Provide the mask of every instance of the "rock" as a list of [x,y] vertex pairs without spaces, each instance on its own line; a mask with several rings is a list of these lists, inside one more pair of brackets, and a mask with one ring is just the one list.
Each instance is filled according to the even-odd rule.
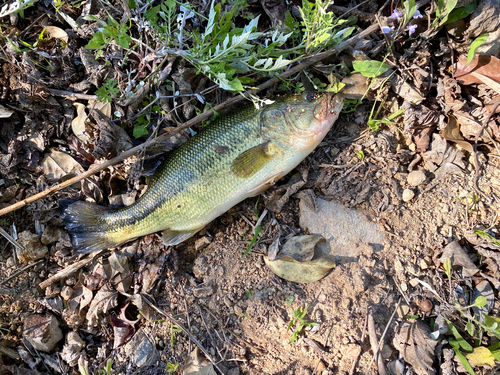
[[397,314],[400,319],[404,318],[409,312],[410,311],[410,307],[409,306],[405,304],[401,304],[398,308],[397,310]]
[[138,331],[128,343],[123,346],[123,352],[127,354],[131,363],[138,367],[143,367],[147,366],[152,363],[156,356],[155,349],[153,345],[146,335],[142,331]]
[[238,367],[234,367],[230,369],[225,373],[228,375],[239,375],[240,373],[239,369]]
[[85,346],[85,342],[81,338],[77,332],[73,331],[69,332],[66,338],[66,343],[63,348],[61,355],[64,361],[68,363],[71,366],[75,366],[78,362],[82,350]]
[[45,245],[48,245],[57,242],[62,235],[63,231],[59,228],[51,225],[48,225],[45,229],[42,235],[41,239],[41,243]]
[[404,202],[408,202],[412,200],[414,198],[415,194],[413,190],[409,189],[404,189],[402,196],[402,198]]
[[24,248],[22,249],[16,248],[16,254],[18,258],[21,263],[28,263],[42,258],[46,256],[48,252],[48,247],[41,244],[39,235],[34,234],[29,231],[24,231],[19,234],[17,242]]
[[407,177],[407,181],[409,185],[415,187],[421,185],[426,180],[426,176],[424,172],[419,170],[415,171],[413,171],[409,173]]
[[63,337],[58,321],[53,315],[48,314],[46,315],[31,315],[25,318],[24,327],[24,336],[33,347],[37,350],[45,352],[50,352]]
[[367,221],[363,214],[355,210],[347,208],[332,201],[328,201],[318,198],[312,205],[307,198],[300,199],[300,226],[310,233],[319,234],[323,236],[327,240],[330,247],[330,254],[334,256],[336,261],[354,261],[364,251],[379,251],[384,248],[386,240],[385,236],[377,224]]
[[196,258],[193,265],[193,273],[196,278],[201,278],[206,274],[208,273],[210,267],[206,257],[205,256],[201,256],[197,258]]
[[415,286],[419,285],[419,279],[417,278],[413,278],[409,280],[409,282],[412,287],[417,287]]
[[210,243],[211,242],[209,238],[207,236],[203,236],[195,241],[195,250],[198,251],[205,249]]
[[61,291],[60,294],[62,298],[66,301],[70,299],[70,298],[73,293],[73,288],[72,288],[69,286],[63,286]]
[[210,286],[205,286],[203,287],[197,288],[193,290],[193,295],[197,298],[205,298],[213,294],[213,288]]
[[361,346],[357,344],[349,344],[340,348],[340,351],[343,356],[348,358],[352,360],[358,358],[361,352]]

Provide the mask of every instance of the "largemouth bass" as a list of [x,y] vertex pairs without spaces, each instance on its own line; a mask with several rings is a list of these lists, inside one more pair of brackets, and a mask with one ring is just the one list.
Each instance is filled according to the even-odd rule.
[[80,201],[70,204],[61,204],[62,216],[71,238],[74,250],[81,253],[86,253],[116,246],[129,240],[162,230],[163,241],[167,245],[175,245],[189,238],[213,220],[244,199],[259,194],[293,169],[320,143],[338,117],[344,101],[340,95],[307,93],[303,95],[282,98],[258,111],[251,104],[219,118],[177,149],[169,153],[153,175],[143,196],[130,206],[122,208],[108,208]]

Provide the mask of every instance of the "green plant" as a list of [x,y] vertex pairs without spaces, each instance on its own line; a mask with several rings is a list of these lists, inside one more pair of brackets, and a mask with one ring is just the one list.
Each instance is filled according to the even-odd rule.
[[302,5],[299,9],[302,18],[303,36],[303,40],[305,43],[305,53],[314,53],[322,49],[330,48],[349,36],[354,31],[355,27],[347,27],[340,30],[336,31],[337,28],[343,25],[345,26],[354,21],[354,17],[343,20],[336,18],[333,12],[326,12],[326,9],[330,2],[328,1],[316,0],[313,4],[307,0],[303,0]]
[[109,102],[111,102],[113,98],[116,98],[117,94],[120,93],[120,89],[117,87],[118,83],[119,82],[115,79],[109,79],[109,78],[103,83],[102,87],[99,87],[96,92],[97,100],[104,103]]
[[497,246],[499,246],[500,248],[500,241],[491,235],[486,231],[478,230],[473,231],[478,235],[490,241]]
[[173,364],[169,362],[167,362],[167,373],[172,373],[176,371],[177,371],[177,370],[179,366],[179,364]]
[[20,0],[15,0],[11,2],[13,3],[3,5],[1,9],[0,10],[0,18],[11,14],[20,13],[18,14],[22,17],[20,18],[24,18],[24,10],[29,7],[33,5],[38,1],[36,0],[28,0],[24,1]]
[[438,2],[436,10],[436,17],[432,24],[433,27],[439,26],[443,26],[447,22],[449,17],[451,13],[455,8],[457,4],[457,0],[438,0]]
[[[262,228],[259,221],[255,227],[254,230],[254,234],[252,239],[249,243],[248,241],[248,246],[244,254],[244,257],[248,256],[247,255],[251,250],[257,241],[259,236],[262,231]],[[258,202],[258,198],[257,201],[254,207],[254,213],[256,217],[259,217],[257,209]]]
[[253,294],[253,292],[251,290],[247,289],[245,289],[245,293],[247,294],[248,299],[251,299]]
[[125,24],[119,23],[110,15],[108,13],[108,18],[106,22],[92,15],[86,16],[85,19],[95,21],[101,26],[101,30],[96,32],[85,48],[93,50],[97,50],[96,59],[104,53],[104,48],[114,41],[122,48],[127,49],[132,39],[128,34],[130,26]]
[[170,343],[171,347],[174,347],[175,341],[175,334],[178,333],[182,332],[181,328],[174,324],[171,324],[169,329],[170,337]]
[[319,325],[314,322],[308,322],[304,319],[307,314],[308,307],[303,308],[300,306],[296,309],[293,308],[294,297],[292,295],[284,301],[291,307],[293,317],[289,323],[287,328],[287,332],[293,328],[292,336],[289,341],[289,344],[292,344],[297,339],[299,335],[305,327],[309,326],[313,327]]
[[101,369],[99,370],[99,374],[104,375],[111,375],[112,366],[113,362],[111,359],[108,359],[106,363],[106,365],[105,369]]

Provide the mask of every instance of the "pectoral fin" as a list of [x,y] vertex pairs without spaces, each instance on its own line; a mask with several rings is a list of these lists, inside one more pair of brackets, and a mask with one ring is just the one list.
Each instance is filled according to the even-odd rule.
[[272,158],[273,154],[270,150],[270,142],[266,142],[251,148],[245,151],[235,158],[231,166],[231,171],[237,176],[241,178],[246,178],[250,177],[256,173],[264,167]]
[[202,229],[203,228],[197,228],[197,229],[190,231],[175,231],[168,229],[163,230],[162,233],[162,239],[165,246],[171,246],[176,245],[191,237],[192,236]]

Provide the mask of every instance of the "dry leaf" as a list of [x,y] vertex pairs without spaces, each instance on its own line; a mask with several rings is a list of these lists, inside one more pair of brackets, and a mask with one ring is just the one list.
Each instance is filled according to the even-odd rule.
[[88,323],[89,330],[98,323],[98,318],[100,314],[104,314],[111,309],[117,306],[117,302],[118,294],[116,291],[111,289],[108,285],[104,285],[102,289],[98,291],[91,303],[88,311],[86,316]]
[[479,79],[485,84],[492,89],[496,91],[496,93],[500,94],[500,83],[499,83],[485,75],[481,74],[477,72],[472,72],[471,75]]
[[435,372],[432,365],[434,360],[434,350],[438,342],[433,340],[430,337],[431,331],[428,325],[421,321],[409,321],[404,323],[399,332],[394,338],[393,342],[394,346],[400,353],[403,356],[404,360],[412,365],[415,372],[419,375],[434,375]]
[[320,235],[305,235],[290,238],[275,259],[271,261],[268,257],[264,257],[265,263],[278,276],[287,280],[300,283],[310,283],[321,279],[327,275],[335,265],[329,254],[330,247],[327,241]]
[[68,43],[68,34],[62,29],[58,27],[54,26],[44,26],[45,30],[54,38],[59,39],[65,42],[66,43]]
[[114,340],[113,349],[118,348],[126,343],[135,333],[135,329],[132,325],[113,315],[112,315],[110,319],[113,327],[114,336]]
[[453,116],[451,114],[448,118],[448,122],[446,128],[441,131],[440,135],[447,140],[455,143],[467,151],[473,154],[474,150],[472,145],[464,139],[461,133],[459,128],[460,126],[457,119]]
[[465,66],[467,60],[466,56],[459,60],[455,68],[455,78],[460,84],[467,85],[483,83],[481,79],[470,73],[478,73],[492,79],[500,82],[500,59],[493,56],[485,55],[476,55],[469,65]]
[[63,177],[69,175],[73,176],[83,171],[82,166],[68,154],[58,151],[53,151],[46,155],[43,161],[41,166],[43,171],[45,175],[49,181],[54,182],[59,181]]
[[86,133],[85,121],[86,121],[88,117],[85,110],[86,106],[82,104],[77,102],[73,104],[75,105],[77,112],[77,116],[73,120],[71,124],[73,133],[83,142],[87,142],[89,140],[89,136]]
[[8,109],[2,105],[0,105],[0,118],[7,118],[11,117],[11,115],[15,112],[9,109]]
[[215,371],[212,364],[206,359],[200,351],[197,346],[189,356],[182,370],[182,375],[216,375]]
[[90,304],[93,298],[93,292],[79,282],[78,282],[76,286],[74,287],[73,292],[68,302],[68,306],[70,310],[73,314],[77,313],[83,309]]

